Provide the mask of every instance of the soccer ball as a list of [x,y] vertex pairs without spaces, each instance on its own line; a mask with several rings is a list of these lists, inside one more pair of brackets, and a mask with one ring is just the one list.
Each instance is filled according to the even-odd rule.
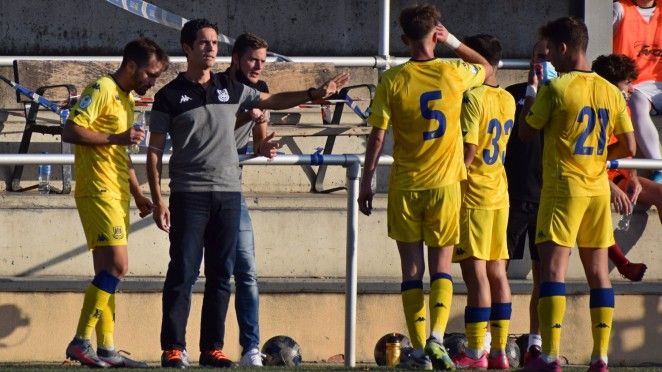
[[265,342],[262,348],[262,353],[265,355],[264,362],[265,366],[280,366],[295,367],[299,365],[302,360],[300,348],[299,344],[289,336],[280,335],[271,338]]
[[399,333],[388,333],[379,339],[375,346],[374,351],[374,357],[377,365],[382,366],[387,366],[386,347],[386,342],[393,338],[399,341],[400,345],[400,356],[401,360],[405,360],[410,353],[410,349],[413,350],[410,340],[405,336]]
[[444,335],[444,340],[443,344],[447,351],[449,356],[451,359],[465,351],[468,344],[465,334],[461,333],[448,333]]

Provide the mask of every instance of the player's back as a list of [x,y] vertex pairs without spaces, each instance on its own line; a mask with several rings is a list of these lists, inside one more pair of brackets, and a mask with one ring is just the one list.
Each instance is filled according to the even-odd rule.
[[465,206],[470,208],[493,209],[504,208],[508,206],[508,185],[503,163],[506,156],[506,148],[513,126],[516,105],[512,96],[504,89],[487,85],[483,85],[468,91],[465,95],[462,114],[462,129],[464,133],[464,142],[476,145],[476,154],[468,169],[468,180],[463,199]]
[[393,128],[394,147],[393,154],[395,161],[391,171],[390,188],[406,190],[416,190],[438,188],[466,178],[466,173],[462,161],[462,147],[459,120],[463,92],[469,88],[481,84],[484,78],[484,73],[481,67],[460,61],[443,61],[438,58],[428,61],[410,61],[386,71],[378,87],[368,123],[385,130],[390,122]]
[[[543,192],[566,196],[589,196],[609,193],[605,167],[608,139],[613,133],[620,134],[632,130],[624,99],[616,87],[593,72],[579,71],[571,71],[541,87],[535,103],[526,119],[536,127],[544,127],[543,174]],[[550,119],[548,124],[543,123],[546,117]]]

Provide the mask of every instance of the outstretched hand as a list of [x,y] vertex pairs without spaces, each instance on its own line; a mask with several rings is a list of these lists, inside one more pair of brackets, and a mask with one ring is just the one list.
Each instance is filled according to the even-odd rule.
[[350,77],[349,73],[345,73],[340,74],[325,82],[318,90],[322,92],[321,98],[326,98],[334,94],[344,86],[348,82]]

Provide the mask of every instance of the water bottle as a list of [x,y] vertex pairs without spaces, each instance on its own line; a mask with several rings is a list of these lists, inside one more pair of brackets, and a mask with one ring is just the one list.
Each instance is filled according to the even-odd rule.
[[400,356],[401,346],[400,341],[396,334],[392,334],[387,338],[386,347],[386,360],[387,366],[392,368],[397,366],[400,360]]
[[50,183],[49,185],[51,170],[51,165],[38,165],[38,190],[40,194],[45,195],[50,194]]
[[618,221],[617,226],[617,230],[625,232],[629,229],[632,216],[631,212],[628,214],[623,214],[620,220]]
[[[135,113],[135,118],[133,126],[136,129],[145,129],[145,114],[143,111],[139,111]],[[134,143],[129,145],[129,153],[134,154],[136,154],[140,152],[140,148],[141,146],[145,147],[145,139],[142,140],[140,144],[136,144]]]

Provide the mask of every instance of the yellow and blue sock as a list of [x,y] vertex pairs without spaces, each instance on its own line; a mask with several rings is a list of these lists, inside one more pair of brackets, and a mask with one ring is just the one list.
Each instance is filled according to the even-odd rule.
[[613,288],[599,288],[590,290],[590,314],[591,318],[593,342],[594,342],[592,353],[592,361],[600,359],[608,364],[608,353],[609,339],[612,326],[615,300]]
[[540,294],[538,306],[540,328],[540,332],[542,339],[542,353],[548,362],[559,358],[560,352],[560,348],[561,332],[566,304],[566,287],[564,282],[543,282],[540,286]]
[[489,307],[477,307],[465,306],[465,332],[468,343],[465,353],[472,359],[477,359],[481,357],[484,345],[484,341],[491,310]]
[[490,320],[490,327],[492,338],[490,346],[491,351],[503,354],[505,351],[508,337],[509,327],[512,311],[512,303],[493,303],[491,307]]
[[115,299],[116,295],[112,294],[109,299],[107,306],[103,311],[96,325],[97,344],[98,348],[102,348],[108,350],[114,350],[114,336],[115,314]]
[[404,313],[410,338],[412,345],[415,349],[423,349],[425,343],[426,327],[426,312],[425,305],[422,282],[421,280],[410,280],[401,282],[401,291]]
[[431,335],[442,343],[449,317],[453,293],[453,287],[452,276],[447,273],[440,272],[431,275],[430,293],[429,298],[430,323]]
[[89,340],[96,325],[108,305],[111,295],[115,293],[120,280],[116,277],[105,271],[100,271],[94,278],[86,290],[83,304],[76,332],[76,337]]

